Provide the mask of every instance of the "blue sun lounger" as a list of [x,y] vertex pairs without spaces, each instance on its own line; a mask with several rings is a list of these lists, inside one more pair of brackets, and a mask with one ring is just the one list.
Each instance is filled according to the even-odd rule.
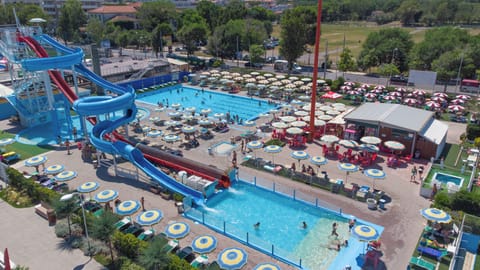
[[436,249],[429,247],[424,246],[420,246],[416,249],[423,255],[428,255],[432,257],[434,257],[438,260],[440,260],[442,257],[447,255],[449,253],[444,249]]
[[416,257],[411,257],[410,262],[411,265],[413,265],[423,268],[421,269],[434,270],[436,269],[436,265],[420,258]]

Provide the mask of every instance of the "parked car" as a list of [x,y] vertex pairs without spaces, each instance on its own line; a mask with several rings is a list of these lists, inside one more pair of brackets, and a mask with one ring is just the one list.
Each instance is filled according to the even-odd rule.
[[268,63],[274,63],[277,59],[278,58],[271,56],[273,57],[267,57],[265,62]]
[[408,77],[404,77],[403,75],[395,75],[390,78],[390,83],[392,84],[407,85],[408,83]]

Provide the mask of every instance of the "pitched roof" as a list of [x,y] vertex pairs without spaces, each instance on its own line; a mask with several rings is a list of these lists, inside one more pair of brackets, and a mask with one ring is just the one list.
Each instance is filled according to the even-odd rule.
[[357,108],[353,111],[345,116],[344,118],[348,121],[366,122],[374,124],[379,124],[386,126],[416,132],[420,132],[433,117],[433,112],[428,111],[421,109],[413,108],[405,105],[382,103],[365,103]]
[[424,129],[420,133],[421,136],[434,143],[438,145],[439,144],[441,143],[443,139],[446,135],[448,131],[448,125],[438,120],[433,119],[430,123],[426,125]]
[[98,8],[94,9],[88,11],[88,13],[99,14],[113,14],[132,13],[137,13],[137,10],[138,6],[134,5],[105,5]]

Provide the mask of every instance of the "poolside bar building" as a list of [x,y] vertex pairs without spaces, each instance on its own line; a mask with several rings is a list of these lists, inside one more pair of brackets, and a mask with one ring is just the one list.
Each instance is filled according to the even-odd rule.
[[424,158],[429,159],[433,157],[437,160],[440,156],[446,143],[448,125],[434,118],[434,112],[399,104],[379,103],[365,103],[344,116],[346,123],[345,137],[349,139],[358,139],[364,136],[376,136],[383,140],[381,142],[392,140],[403,143],[406,147],[402,154],[410,154],[417,158]]

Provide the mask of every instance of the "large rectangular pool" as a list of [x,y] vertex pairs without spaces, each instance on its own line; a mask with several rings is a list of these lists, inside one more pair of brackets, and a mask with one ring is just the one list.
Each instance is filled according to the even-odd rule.
[[170,106],[175,103],[180,103],[182,108],[195,107],[197,112],[203,109],[211,109],[211,115],[218,113],[229,113],[232,118],[238,115],[239,119],[246,120],[252,120],[262,113],[268,113],[270,109],[276,108],[276,105],[260,99],[245,97],[237,95],[224,93],[216,91],[202,90],[183,86],[179,86],[175,88],[172,87],[137,95],[137,100],[155,105],[159,102]]
[[[317,270],[326,269],[342,269],[346,265],[350,265],[355,269],[361,269],[357,266],[356,257],[364,250],[364,244],[351,237],[348,231],[348,221],[351,216],[341,214],[328,209],[319,207],[240,181],[230,188],[212,197],[205,206],[187,212],[187,216],[234,237],[267,253],[272,253],[289,261],[296,263],[300,262],[305,269]],[[334,221],[338,224],[339,241],[349,240],[349,246],[338,252],[327,247],[336,239],[331,234]],[[382,233],[382,227],[368,223]],[[357,225],[366,223],[357,218]],[[252,226],[258,222],[261,224],[257,229]],[[301,227],[304,220],[307,224],[307,228]]]

